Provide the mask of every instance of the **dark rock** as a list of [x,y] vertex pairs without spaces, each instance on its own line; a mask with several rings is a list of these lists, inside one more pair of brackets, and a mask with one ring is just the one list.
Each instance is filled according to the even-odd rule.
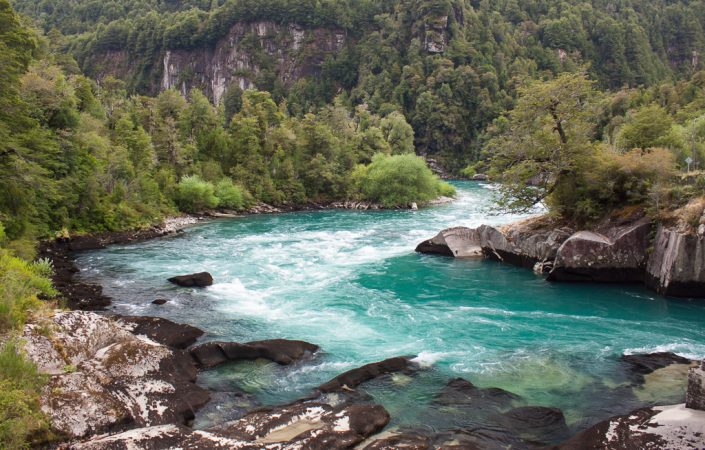
[[205,287],[209,286],[213,284],[213,279],[210,273],[206,272],[197,273],[177,276],[169,278],[168,281],[179,286],[184,287]]
[[644,280],[647,257],[647,252],[652,225],[651,219],[645,217],[631,224],[607,230],[604,234],[590,231],[581,231],[574,234],[563,243],[558,250],[553,268],[548,277],[549,281],[567,281],[614,282],[640,282]]
[[166,319],[157,317],[137,316],[113,316],[130,331],[134,334],[139,335],[144,335],[158,343],[171,347],[180,349],[184,349],[195,343],[198,338],[203,335],[203,331],[191,325],[176,323]]
[[198,345],[190,349],[190,353],[201,368],[211,368],[229,361],[244,360],[251,360],[261,358],[268,359],[279,364],[288,365],[311,355],[318,350],[319,346],[302,341],[278,339],[258,341],[248,343],[222,342],[210,342]]
[[398,372],[408,371],[412,368],[412,364],[408,358],[404,357],[394,357],[379,362],[371,363],[355,369],[346,372],[319,386],[318,390],[324,393],[337,391],[347,389],[353,389],[362,383],[376,378],[386,374]]
[[700,366],[689,369],[688,376],[688,382],[686,394],[686,407],[688,408],[705,411],[705,361],[704,359]]
[[152,303],[158,305],[162,305],[168,302],[168,300],[166,299],[156,299],[152,301]]
[[691,360],[680,356],[670,352],[656,352],[658,353],[627,355],[622,355],[620,359],[627,367],[633,378],[640,383],[644,381],[643,376],[673,364],[691,364]]
[[483,257],[481,245],[480,236],[477,229],[473,229],[464,227],[457,227],[444,230],[440,232],[433,238],[420,243],[414,251],[421,253],[436,254],[461,258],[466,257]]
[[648,287],[664,295],[679,297],[705,298],[705,236],[691,233],[685,233],[659,225],[651,254],[648,261],[646,283]]
[[544,443],[559,442],[565,439],[569,436],[569,431],[563,414],[560,409],[540,406],[524,406],[512,410],[502,415],[503,421],[503,425],[514,434],[529,442],[539,442]]
[[584,431],[579,433],[563,443],[552,448],[556,450],[589,450],[608,449],[631,450],[654,449],[702,449],[705,441],[703,434],[705,419],[705,414],[698,411],[690,411],[685,409],[683,405],[674,405],[669,406],[646,408],[634,411],[626,415],[616,416],[601,422]]
[[410,450],[428,450],[432,448],[429,437],[420,434],[405,433],[395,435],[385,438],[376,440],[364,447],[364,450],[395,450],[399,449]]
[[450,381],[436,397],[432,402],[437,405],[458,406],[471,406],[474,412],[481,412],[484,414],[488,410],[497,411],[510,408],[516,402],[520,400],[520,396],[499,388],[478,388],[469,381],[462,378],[457,378]]

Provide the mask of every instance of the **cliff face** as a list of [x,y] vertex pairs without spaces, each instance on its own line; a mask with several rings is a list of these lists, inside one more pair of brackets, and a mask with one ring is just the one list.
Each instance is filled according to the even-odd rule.
[[235,23],[226,35],[212,48],[189,50],[166,50],[162,62],[161,89],[178,88],[184,95],[193,87],[199,88],[216,102],[220,101],[226,89],[232,82],[244,89],[256,87],[255,82],[263,67],[274,71],[278,81],[285,86],[289,86],[298,79],[306,76],[319,74],[322,61],[329,55],[333,55],[342,50],[347,41],[343,30],[314,28],[306,30],[294,24],[280,25],[270,22],[264,21],[249,23]]

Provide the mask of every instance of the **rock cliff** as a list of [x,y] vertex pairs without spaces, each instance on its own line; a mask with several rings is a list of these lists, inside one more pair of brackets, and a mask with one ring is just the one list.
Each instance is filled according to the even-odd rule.
[[657,231],[652,253],[649,259],[647,267],[647,286],[664,295],[683,297],[705,297],[705,233],[699,234],[682,232],[676,229],[659,226]]

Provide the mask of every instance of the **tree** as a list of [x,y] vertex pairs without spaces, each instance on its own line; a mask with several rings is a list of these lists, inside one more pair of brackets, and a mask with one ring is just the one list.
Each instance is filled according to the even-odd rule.
[[536,81],[521,89],[516,107],[504,118],[495,122],[495,135],[485,147],[489,154],[492,173],[502,181],[500,204],[510,210],[525,211],[553,195],[560,194],[559,189],[572,190],[575,186],[582,165],[586,164],[591,155],[593,131],[596,118],[596,102],[598,94],[584,73],[567,73],[549,81]]

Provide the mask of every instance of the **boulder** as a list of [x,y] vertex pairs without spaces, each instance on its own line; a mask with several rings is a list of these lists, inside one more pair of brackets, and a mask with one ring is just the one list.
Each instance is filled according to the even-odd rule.
[[247,343],[225,342],[210,342],[198,345],[190,349],[190,354],[201,368],[211,368],[230,361],[243,360],[251,360],[261,358],[268,359],[279,364],[287,365],[310,356],[318,350],[318,346],[303,341],[279,339],[256,341]]
[[648,261],[646,282],[649,287],[664,295],[679,297],[705,298],[705,236],[678,231],[659,224],[652,252]]
[[645,217],[629,225],[609,229],[605,234],[591,231],[580,231],[569,237],[558,249],[553,267],[548,277],[549,281],[582,281],[605,282],[640,282],[644,280],[646,262],[652,223],[650,219]]
[[670,352],[658,352],[654,353],[644,354],[622,355],[619,360],[626,364],[630,372],[640,375],[645,375],[673,364],[691,364],[691,360],[680,356]]
[[483,257],[479,233],[477,229],[462,227],[456,227],[441,231],[434,237],[421,243],[416,247],[415,251],[420,253],[437,254],[459,258],[476,257]]
[[699,367],[694,367],[689,370],[688,377],[688,382],[686,394],[686,407],[688,408],[705,411],[705,361],[704,359]]
[[399,449],[410,450],[427,450],[431,449],[431,439],[427,436],[415,433],[404,433],[400,434],[395,434],[387,437],[376,439],[364,447],[364,450],[395,450]]
[[386,426],[390,418],[386,410],[380,405],[350,405],[335,407],[322,403],[296,403],[288,406],[261,409],[236,420],[203,430],[194,431],[188,428],[172,425],[143,428],[117,434],[97,436],[83,442],[70,443],[68,448],[79,450],[146,448],[154,449],[185,448],[197,450],[220,449],[260,450],[264,448],[281,449],[349,449],[360,443]]
[[472,176],[471,180],[476,181],[488,181],[489,179],[488,175],[484,174],[476,174]]
[[115,316],[119,324],[129,331],[136,335],[143,335],[160,344],[179,349],[184,349],[195,343],[198,338],[205,333],[198,328],[185,324],[176,323],[166,319],[157,317],[137,316]]
[[168,302],[168,301],[169,300],[160,298],[161,299],[156,299],[151,302],[153,304],[158,305],[162,305]]
[[484,225],[476,229],[480,235],[481,246],[485,256],[492,259],[523,267],[532,268],[538,263],[552,262],[555,258],[559,248],[572,234],[572,230],[565,228],[555,228],[541,226],[541,217],[511,224],[500,229]]
[[319,386],[318,390],[323,393],[332,392],[348,389],[354,389],[362,383],[384,375],[399,372],[409,372],[412,368],[413,364],[407,357],[394,357],[379,362],[371,363],[355,369],[346,372]]
[[213,279],[210,273],[206,272],[197,273],[185,275],[181,275],[169,278],[168,281],[179,286],[184,287],[205,287],[209,286],[213,284]]
[[188,354],[179,350],[173,350],[146,337],[134,335],[111,318],[81,311],[65,312],[59,311],[51,319],[51,340],[42,334],[43,326],[28,324],[24,328],[25,349],[29,358],[35,363],[40,371],[51,376],[41,396],[41,409],[47,416],[53,431],[69,437],[82,437],[91,434],[130,428],[175,423],[184,423],[194,417],[194,411],[208,401],[209,393],[195,384],[196,368]]
[[457,378],[450,381],[433,400],[434,405],[452,406],[456,407],[461,406],[470,406],[474,412],[485,414],[489,411],[494,411],[507,410],[516,402],[520,400],[520,396],[499,388],[479,388],[469,381],[462,378]]
[[703,449],[703,436],[705,436],[705,412],[687,409],[684,404],[679,405],[661,406],[637,410],[625,415],[612,417],[595,425],[552,448],[563,450],[622,449],[626,450],[655,449]]

